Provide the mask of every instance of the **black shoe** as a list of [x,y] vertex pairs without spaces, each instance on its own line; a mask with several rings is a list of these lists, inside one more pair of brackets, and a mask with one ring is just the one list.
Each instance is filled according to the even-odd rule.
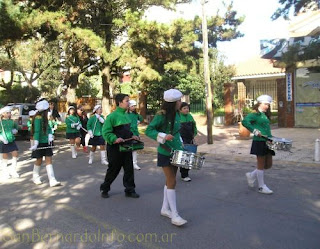
[[125,196],[128,197],[135,198],[139,198],[140,196],[140,195],[134,192],[130,193],[127,193],[126,191]]
[[101,197],[104,198],[109,198],[109,195],[107,191],[102,191],[101,193]]

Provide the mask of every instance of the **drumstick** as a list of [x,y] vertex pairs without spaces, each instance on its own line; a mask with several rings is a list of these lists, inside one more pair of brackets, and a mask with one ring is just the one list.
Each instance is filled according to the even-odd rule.
[[270,141],[273,141],[271,138],[264,135],[262,135],[260,136]]
[[59,145],[61,146],[55,145],[57,146],[53,146],[41,147],[36,149],[33,151],[38,150],[48,149],[55,148],[62,148],[71,146],[69,145]]

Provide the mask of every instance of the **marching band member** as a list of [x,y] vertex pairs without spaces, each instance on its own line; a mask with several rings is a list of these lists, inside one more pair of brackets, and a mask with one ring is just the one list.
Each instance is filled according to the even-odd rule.
[[252,143],[251,150],[250,154],[253,154],[257,156],[257,167],[254,171],[246,173],[246,176],[249,187],[254,187],[255,180],[258,179],[258,192],[265,194],[271,194],[274,192],[265,185],[264,180],[264,169],[268,169],[272,167],[272,156],[275,155],[275,152],[267,147],[265,138],[261,137],[263,135],[267,137],[271,137],[270,120],[271,113],[270,109],[270,105],[272,102],[271,96],[266,95],[262,95],[257,98],[257,104],[253,108],[255,112],[247,115],[242,122],[243,126],[250,130],[254,135]]
[[38,111],[35,117],[33,122],[31,131],[33,135],[34,141],[34,145],[30,149],[32,153],[31,157],[36,159],[34,164],[33,175],[33,182],[38,185],[42,183],[40,176],[40,171],[42,162],[44,156],[45,158],[46,169],[47,173],[50,187],[60,186],[62,184],[56,180],[54,173],[52,162],[52,154],[53,156],[52,148],[40,149],[44,147],[49,147],[53,141],[53,137],[51,129],[48,123],[48,113],[49,103],[45,100],[41,100],[36,104],[36,108]]
[[87,128],[88,118],[86,113],[82,105],[78,105],[77,108],[77,115],[79,116],[80,122],[81,124],[83,129],[80,129],[81,140],[81,144],[83,148],[83,152],[88,153],[88,150],[85,137],[86,139],[87,131],[86,133]]
[[[18,127],[16,123],[11,119],[11,109],[8,105],[0,110],[1,119],[0,120],[0,152],[2,155],[2,168],[3,174],[6,179],[11,177],[16,178],[20,177],[16,170],[18,157],[18,148],[15,142],[15,135],[18,131]],[[12,157],[12,162],[11,166],[7,168],[8,160],[8,154],[11,153]]]
[[[143,121],[143,117],[139,114],[138,114],[136,110],[136,106],[137,104],[135,100],[130,100],[129,103],[129,108],[127,114],[129,118],[131,121],[131,131],[135,136],[139,137],[138,124]],[[138,166],[137,161],[137,151],[134,150],[133,152],[132,150],[133,164],[134,169],[138,170],[142,169]]]
[[[52,114],[53,113],[48,112],[48,122],[49,126],[51,129],[53,137],[54,139],[55,130],[57,130],[58,126],[56,119],[55,120]],[[52,144],[53,146],[53,143]]]
[[110,164],[107,162],[106,158],[106,154],[105,141],[102,136],[102,127],[105,120],[102,114],[102,109],[101,105],[96,105],[93,110],[93,114],[90,118],[87,124],[88,132],[90,136],[89,145],[92,145],[89,156],[89,162],[87,163],[91,164],[93,163],[94,155],[97,146],[100,146],[101,160],[101,164],[106,165]]
[[[74,106],[69,106],[67,116],[65,121],[67,126],[66,133],[66,138],[69,139],[70,143],[70,146],[72,154],[72,158],[77,158],[77,150],[79,150],[80,146],[80,134],[79,130],[80,130],[82,126],[79,118],[78,115],[76,115]],[[76,144],[77,148],[77,149],[75,147]]]
[[31,132],[32,127],[33,119],[37,112],[36,110],[32,110],[28,112],[29,116],[29,120],[27,121],[27,125],[30,137],[30,146],[31,148],[34,144],[33,135]]
[[[197,130],[196,123],[194,119],[190,113],[190,108],[187,102],[182,102],[180,108],[180,116],[181,120],[180,121],[181,123],[180,134],[184,144],[193,144],[194,142],[194,138],[197,134]],[[180,167],[180,171],[182,180],[188,182],[192,180],[189,176],[189,169],[184,168]]]
[[133,135],[130,130],[130,126],[131,122],[125,113],[128,108],[129,96],[125,94],[118,94],[115,98],[117,109],[108,115],[105,121],[102,129],[102,133],[103,137],[107,143],[107,152],[109,163],[108,169],[104,181],[100,186],[101,196],[104,198],[108,198],[109,196],[110,187],[112,183],[118,175],[122,166],[124,170],[123,183],[125,190],[125,196],[133,198],[139,198],[139,196],[135,191],[134,172],[133,168],[132,155],[132,151],[126,152],[121,152],[119,148],[119,144],[125,142],[125,139],[134,139],[139,140],[139,138]]
[[176,177],[177,167],[170,164],[171,150],[183,150],[180,134],[179,132],[180,128],[180,116],[178,112],[181,102],[182,93],[179,90],[171,89],[164,92],[164,101],[160,111],[155,116],[149,125],[146,130],[146,135],[160,143],[157,150],[158,152],[158,157],[157,166],[162,167],[166,180],[164,190],[163,204],[161,210],[161,215],[171,218],[171,223],[177,226],[181,226],[187,223],[187,221],[180,217],[177,210],[176,201],[176,193],[175,189],[176,183]]

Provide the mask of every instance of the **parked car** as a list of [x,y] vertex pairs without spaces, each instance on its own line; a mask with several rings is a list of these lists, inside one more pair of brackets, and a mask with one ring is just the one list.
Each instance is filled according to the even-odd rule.
[[37,109],[35,108],[35,104],[27,103],[10,103],[6,105],[9,106],[12,108],[11,114],[12,120],[14,120],[18,125],[18,131],[20,135],[24,136],[28,135],[28,129],[27,124],[29,117],[29,111]]

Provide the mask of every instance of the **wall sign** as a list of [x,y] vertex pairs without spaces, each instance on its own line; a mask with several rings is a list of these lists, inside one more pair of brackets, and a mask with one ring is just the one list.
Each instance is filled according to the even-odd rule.
[[292,101],[292,73],[286,73],[286,97],[287,101]]

